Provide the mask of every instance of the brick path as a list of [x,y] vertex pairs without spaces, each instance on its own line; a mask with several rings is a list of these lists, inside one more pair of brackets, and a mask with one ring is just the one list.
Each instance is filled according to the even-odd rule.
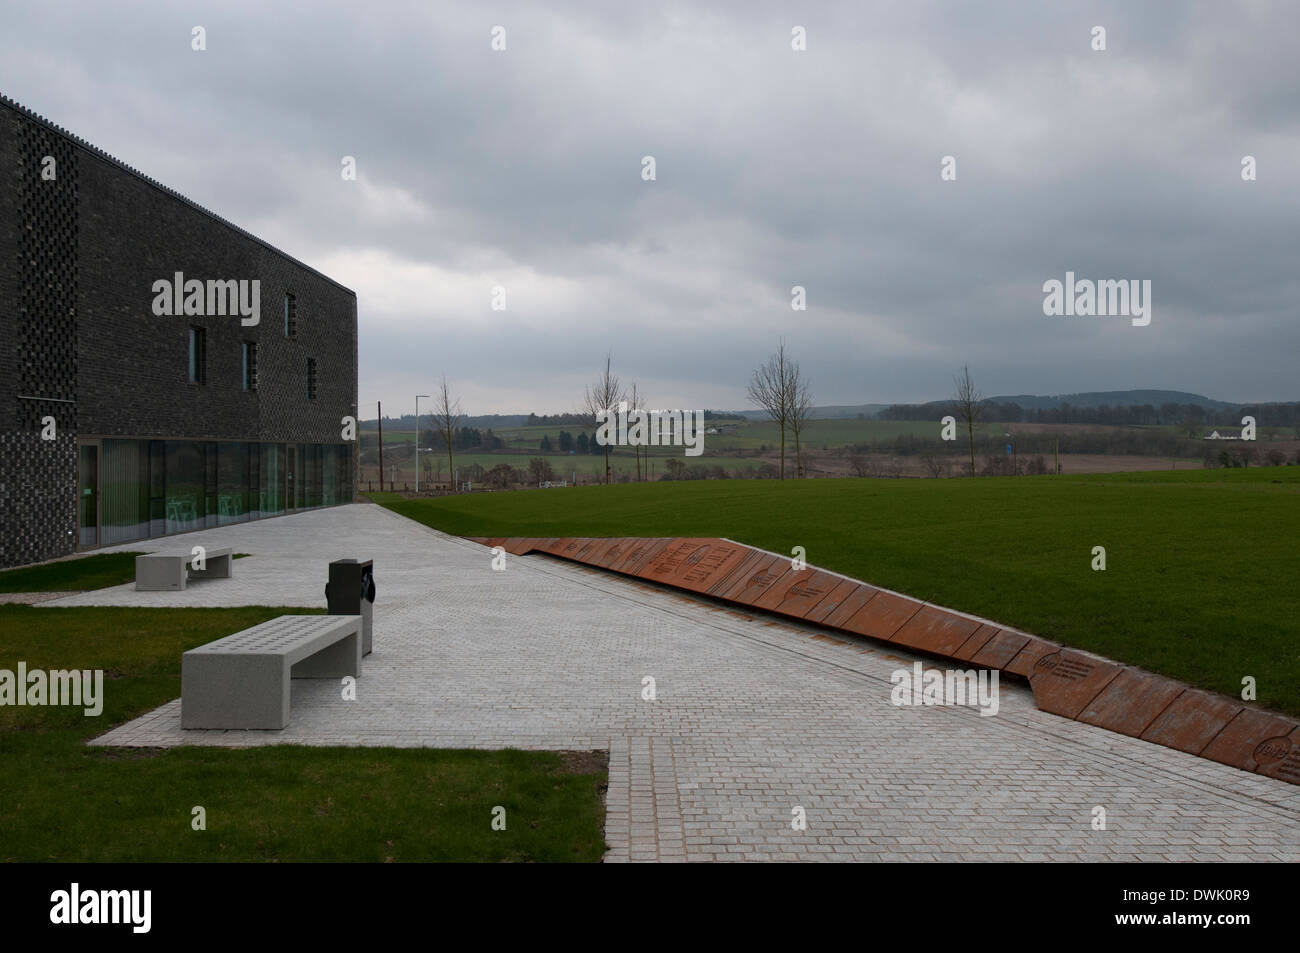
[[[1037,711],[1027,686],[1004,680],[999,715],[981,718],[973,708],[893,707],[889,674],[916,659],[896,647],[835,637],[812,627],[768,620],[542,556],[512,558],[505,572],[492,572],[488,550],[411,523],[372,505],[355,505],[219,529],[165,541],[166,548],[223,543],[255,556],[236,562],[234,580],[195,583],[183,593],[136,593],[128,586],[65,598],[49,604],[202,605],[324,605],[325,563],[337,557],[375,558],[377,587],[375,653],[367,659],[355,702],[344,702],[333,682],[296,681],[291,725],[282,732],[182,732],[176,700],[95,740],[94,744],[247,746],[277,743],[610,750],[606,860],[1300,860],[1300,794],[1297,787]],[[1105,808],[1107,830],[1092,830],[1094,807]],[[807,813],[806,831],[791,828],[796,807]],[[644,677],[655,679],[656,698],[642,700]]]

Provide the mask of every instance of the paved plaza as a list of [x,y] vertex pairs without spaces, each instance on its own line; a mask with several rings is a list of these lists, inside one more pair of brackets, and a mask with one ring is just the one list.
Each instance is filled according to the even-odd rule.
[[[901,649],[744,612],[544,556],[510,557],[505,571],[493,571],[487,548],[415,524],[372,504],[357,504],[117,547],[147,550],[226,545],[253,555],[234,563],[234,579],[194,582],[183,592],[135,592],[131,585],[60,598],[43,605],[221,606],[246,605],[323,606],[328,561],[340,558],[374,559],[377,591],[374,654],[366,658],[355,701],[344,701],[335,680],[294,681],[291,723],[284,731],[182,731],[179,699],[95,739],[91,744],[135,746],[303,744],[609,750],[607,860],[923,860],[1300,861],[1300,788],[1036,710],[1029,686],[1004,678],[998,715],[982,718],[974,707],[894,707],[889,674],[919,659]],[[1106,830],[1092,829],[1097,807],[1104,808]],[[806,830],[792,829],[798,807],[806,814]],[[642,698],[646,678],[654,679],[655,699]]]

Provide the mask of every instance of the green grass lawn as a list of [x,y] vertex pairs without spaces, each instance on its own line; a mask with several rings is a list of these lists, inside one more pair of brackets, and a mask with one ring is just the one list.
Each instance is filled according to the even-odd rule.
[[[559,494],[524,492],[414,500],[380,500],[393,511],[453,534],[472,536],[722,536],[784,554],[803,545],[809,563],[1238,697],[1244,675],[1257,678],[1259,705],[1300,716],[1300,562],[1296,555],[1300,526],[1300,467],[1048,477],[915,480],[710,481],[585,487]],[[1106,547],[1107,569],[1091,570],[1094,546]]]
[[[0,593],[31,592],[81,591],[93,590],[133,582],[135,577],[135,558],[143,553],[133,552],[104,553],[4,571],[0,571]],[[235,553],[233,559],[242,559],[251,554]]]
[[135,557],[142,554],[137,552],[113,552],[21,568],[0,572],[0,592],[43,592],[91,590],[122,584],[133,580]]
[[[243,750],[193,747],[162,749],[89,748],[84,741],[179,696],[181,652],[283,613],[283,608],[252,607],[232,609],[46,608],[0,605],[0,668],[12,670],[23,660],[30,669],[104,669],[104,711],[99,717],[85,717],[80,708],[2,706],[0,715],[0,861],[598,861],[605,848],[599,786],[607,779],[603,768],[588,761],[545,752],[274,746]],[[193,831],[191,810],[197,805],[206,809],[207,830]],[[492,811],[497,804],[506,808],[506,830],[491,829]]]

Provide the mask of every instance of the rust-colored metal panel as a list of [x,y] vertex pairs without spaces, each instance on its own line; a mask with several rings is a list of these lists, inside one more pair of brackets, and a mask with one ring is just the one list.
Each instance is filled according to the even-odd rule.
[[875,596],[864,604],[860,610],[839,626],[857,634],[888,640],[924,607],[922,602],[879,590]]
[[756,607],[774,610],[779,606],[789,588],[802,580],[808,579],[816,570],[806,568],[800,569],[795,569],[789,566],[787,561],[787,571],[778,578],[776,582],[752,603]]
[[576,550],[582,542],[576,538],[570,537],[549,539],[541,548],[546,552],[552,555],[568,557],[571,554],[565,550]]
[[1205,748],[1245,706],[1202,691],[1188,689],[1175,699],[1140,736],[1142,739],[1194,754],[1200,754]]
[[743,579],[747,578],[751,571],[760,565],[770,563],[772,558],[771,554],[748,547],[742,547],[747,551],[742,560],[717,579],[707,590],[708,595],[720,598]]
[[821,623],[831,613],[839,607],[842,601],[858,589],[862,584],[852,580],[840,579],[833,589],[811,609],[805,616],[806,621]]
[[1107,660],[1094,658],[1068,649],[1041,656],[1030,675],[1030,682],[1037,707],[1041,710],[1073,719],[1111,683],[1124,670],[1121,665]]
[[1300,785],[1300,726],[1288,736],[1267,739],[1259,744],[1253,753],[1253,757],[1258,766],[1257,771],[1270,777]]
[[1131,669],[1124,669],[1099,695],[1086,705],[1076,719],[1133,737],[1139,737],[1170,704],[1187,689],[1185,685],[1168,678]]
[[506,551],[512,555],[522,556],[534,551],[538,548],[538,544],[541,540],[534,538],[506,538],[501,544]]
[[720,597],[732,601],[740,602],[750,605],[784,574],[789,566],[789,560],[785,557],[767,554],[764,558],[753,563]]
[[782,580],[759,599],[754,606],[771,609],[796,618],[803,618],[830,594],[842,580],[822,570],[802,570],[792,578]]
[[578,562],[590,563],[592,556],[597,550],[605,548],[605,540],[598,538],[579,538],[565,545],[562,551],[556,554]]
[[980,650],[1000,631],[998,626],[985,623],[980,626],[966,641],[953,652],[953,657],[958,660],[971,661]]
[[1200,756],[1247,770],[1255,770],[1258,766],[1254,756],[1257,749],[1265,742],[1276,738],[1289,736],[1296,727],[1295,722],[1252,708],[1243,708],[1205,748]]
[[868,585],[859,583],[854,590],[841,600],[837,606],[821,620],[821,624],[832,627],[841,627],[882,591]]
[[1033,636],[1027,636],[1028,640],[1016,655],[1002,667],[1005,672],[1031,678],[1039,659],[1062,650],[1062,646]]
[[615,571],[631,575],[637,575],[640,569],[655,555],[668,545],[672,540],[668,538],[645,538],[641,539],[629,538],[630,547],[627,553],[612,566]]
[[676,539],[656,554],[637,574],[644,578],[698,592],[704,593],[732,568],[742,562],[750,551],[747,547],[713,538]]
[[719,539],[712,539],[687,555],[672,580],[674,584],[698,593],[707,593],[744,563],[755,552],[749,547]]
[[1029,636],[1012,630],[1000,629],[969,661],[991,668],[1003,669],[1030,640]]
[[[961,647],[980,626],[978,621],[953,614],[933,606],[925,605],[903,624],[892,637],[891,642],[915,649],[951,657],[956,650]],[[868,608],[874,608],[880,601],[879,597],[869,604]]]
[[599,545],[594,548],[587,558],[587,564],[609,569],[618,556],[626,553],[627,540],[623,538],[603,538],[598,541]]

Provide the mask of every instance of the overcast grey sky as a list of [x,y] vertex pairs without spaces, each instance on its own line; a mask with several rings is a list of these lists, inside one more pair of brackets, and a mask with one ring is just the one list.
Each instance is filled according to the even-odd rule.
[[[34,4],[0,0],[0,90],[358,292],[362,415],[404,412],[446,372],[469,413],[575,410],[611,347],[616,370],[659,406],[743,408],[746,378],[782,336],[811,379],[819,405],[946,398],[963,362],[987,394],[1048,393],[1145,387],[1189,390],[1228,400],[1300,399],[1300,5],[1294,2],[662,3],[116,2]],[[1071,270],[1080,278],[1151,279],[1151,325],[1134,328],[1125,317],[1045,317],[1042,284]],[[791,286],[807,288],[807,312],[791,311]],[[956,157],[956,181],[940,181],[942,156]],[[357,181],[341,178],[342,156],[357,157]],[[1242,156],[1255,156],[1258,180],[1242,181]],[[1092,26],[1106,27],[1106,51],[1092,51]],[[807,50],[791,50],[792,27],[806,28]],[[205,27],[207,51],[191,50],[193,26]],[[656,181],[641,179],[644,155],[656,157]],[[506,288],[506,311],[490,309],[495,285]],[[506,50],[492,51],[492,28],[505,27]]]

